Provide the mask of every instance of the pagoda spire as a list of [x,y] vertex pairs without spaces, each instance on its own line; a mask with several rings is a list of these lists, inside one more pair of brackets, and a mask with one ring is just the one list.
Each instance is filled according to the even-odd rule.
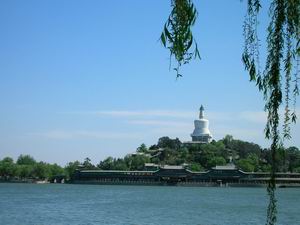
[[202,119],[204,118],[204,109],[203,105],[201,105],[200,110],[199,118]]

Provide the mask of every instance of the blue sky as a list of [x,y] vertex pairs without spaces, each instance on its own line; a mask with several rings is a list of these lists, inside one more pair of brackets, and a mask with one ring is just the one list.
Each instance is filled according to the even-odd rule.
[[[176,81],[174,72],[169,70],[169,54],[158,41],[161,31],[170,11],[170,1],[149,0],[107,1],[0,1],[0,28],[1,32],[0,55],[0,157],[9,156],[16,158],[20,154],[30,154],[38,160],[58,163],[64,165],[70,161],[83,159],[89,157],[96,163],[108,156],[121,157],[133,151],[142,143],[153,144],[162,136],[179,137],[182,141],[189,140],[193,127],[193,120],[197,118],[200,105],[205,105],[207,119],[210,119],[210,129],[215,139],[219,139],[231,133],[235,138],[255,142],[267,148],[268,143],[264,138],[263,131],[265,120],[262,96],[250,81],[241,61],[243,46],[242,27],[246,1],[233,0],[229,1],[195,1],[199,14],[197,22],[193,30],[198,43],[202,60],[194,61],[182,69],[184,77]],[[260,29],[261,39],[265,40],[264,31],[267,24],[267,6],[262,11]],[[286,144],[300,146],[299,134],[300,128],[298,124],[292,128],[293,139]],[[265,47],[262,41],[262,54]]]

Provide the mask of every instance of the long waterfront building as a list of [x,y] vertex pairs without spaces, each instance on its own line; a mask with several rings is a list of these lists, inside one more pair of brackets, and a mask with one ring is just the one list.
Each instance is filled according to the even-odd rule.
[[[155,170],[147,168],[143,171],[127,171],[105,170],[77,170],[72,180],[72,183],[89,184],[122,184],[145,185],[167,185],[190,186],[265,186],[268,182],[271,174],[262,172],[244,172],[232,166],[218,166],[208,171],[202,172],[193,172],[181,166],[157,166]],[[300,187],[300,173],[276,173],[276,182],[278,187]]]

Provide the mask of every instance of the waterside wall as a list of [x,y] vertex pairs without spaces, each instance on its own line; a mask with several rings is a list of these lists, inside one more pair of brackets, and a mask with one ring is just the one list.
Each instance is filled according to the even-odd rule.
[[[249,173],[236,169],[214,169],[204,172],[193,172],[187,169],[180,169],[176,168],[170,169],[159,168],[154,171],[129,171],[81,170],[77,170],[70,183],[81,184],[103,184],[134,185],[165,185],[188,186],[201,186],[244,187],[257,187],[266,186],[270,178],[270,173]],[[276,173],[276,182],[278,187],[300,187],[300,173]]]

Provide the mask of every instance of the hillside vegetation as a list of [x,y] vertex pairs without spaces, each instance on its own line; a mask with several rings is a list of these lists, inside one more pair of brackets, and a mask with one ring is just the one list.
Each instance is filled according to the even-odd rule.
[[[64,168],[56,164],[51,164],[43,162],[37,162],[32,156],[26,155],[20,155],[16,161],[9,157],[6,157],[0,160],[0,180],[24,180],[28,179],[39,180],[48,180],[52,179],[56,176],[66,176],[67,179],[73,176],[76,169],[90,169],[113,170],[143,170],[145,163],[152,163],[160,165],[184,165],[189,169],[193,171],[205,171],[217,165],[225,165],[229,163],[233,163],[240,169],[246,172],[270,172],[271,159],[270,150],[262,148],[257,144],[235,139],[231,136],[227,135],[223,139],[206,144],[184,144],[178,138],[174,139],[167,137],[161,137],[156,144],[149,147],[142,143],[137,149],[135,153],[126,155],[124,158],[117,158],[109,157],[101,161],[96,165],[92,164],[88,157],[82,162],[77,161],[69,162]],[[282,148],[278,151],[277,156],[278,172],[296,172],[300,173],[300,150],[296,147],[290,147],[288,148]]]

